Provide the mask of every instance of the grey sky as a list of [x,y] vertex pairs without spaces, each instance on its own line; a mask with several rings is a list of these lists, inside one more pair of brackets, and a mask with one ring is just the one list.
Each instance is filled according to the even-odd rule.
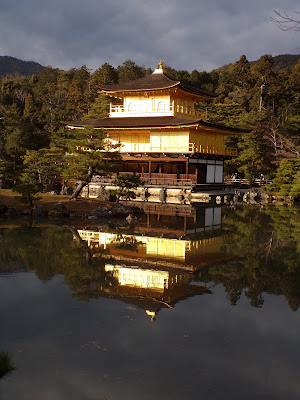
[[300,9],[299,0],[196,0],[63,0],[0,0],[0,55],[8,55],[22,59],[35,61],[41,64],[66,69],[83,66],[95,69],[107,62],[116,67],[128,59],[135,61],[138,65],[154,68],[161,57],[172,68],[181,69],[207,71],[237,60],[244,53],[250,61],[257,59],[264,54],[300,54],[300,32],[283,32],[268,20],[274,9],[284,9],[291,12]]

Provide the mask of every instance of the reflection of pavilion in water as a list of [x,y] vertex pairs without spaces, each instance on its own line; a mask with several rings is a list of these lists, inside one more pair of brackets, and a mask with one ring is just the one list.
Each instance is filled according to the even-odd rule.
[[232,254],[227,253],[223,245],[224,241],[224,234],[221,229],[221,207],[204,207],[196,208],[189,206],[178,207],[146,204],[145,218],[134,228],[134,232],[121,234],[107,231],[90,229],[78,230],[81,239],[87,241],[94,255],[105,250],[104,254],[113,257],[114,262],[108,261],[105,268],[117,279],[119,285],[111,286],[108,290],[108,296],[119,297],[123,301],[133,303],[145,309],[147,313],[153,317],[157,311],[163,307],[171,307],[180,300],[209,291],[203,286],[192,284],[193,272],[212,264],[232,258]]
[[172,308],[179,301],[195,295],[199,295],[210,292],[206,287],[197,285],[191,283],[192,276],[189,272],[176,270],[150,269],[141,267],[120,265],[106,264],[105,269],[111,272],[113,276],[117,279],[118,285],[111,286],[108,290],[109,295],[144,309],[153,321],[156,315],[161,308]]
[[207,207],[195,208],[191,206],[179,207],[170,207],[165,205],[157,208],[149,208],[145,210],[145,217],[132,232],[124,233],[108,232],[101,229],[97,230],[91,229],[78,230],[81,239],[86,241],[92,249],[94,254],[104,249],[116,259],[128,263],[165,267],[178,268],[190,271],[194,271],[213,263],[221,261],[232,256],[225,251],[223,246],[224,234],[221,229],[221,207]]

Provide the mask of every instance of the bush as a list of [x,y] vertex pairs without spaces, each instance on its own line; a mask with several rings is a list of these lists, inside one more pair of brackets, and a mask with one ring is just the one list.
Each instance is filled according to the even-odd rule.
[[0,351],[0,379],[7,374],[15,370],[15,366],[13,362],[12,358],[8,353],[4,351]]

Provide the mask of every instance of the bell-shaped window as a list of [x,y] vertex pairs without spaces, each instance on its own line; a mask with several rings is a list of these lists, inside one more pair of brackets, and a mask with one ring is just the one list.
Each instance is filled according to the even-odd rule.
[[128,104],[128,112],[134,112],[136,109],[135,103],[132,102]]
[[160,111],[165,111],[166,107],[166,106],[165,102],[161,101],[160,101],[157,106],[157,110]]

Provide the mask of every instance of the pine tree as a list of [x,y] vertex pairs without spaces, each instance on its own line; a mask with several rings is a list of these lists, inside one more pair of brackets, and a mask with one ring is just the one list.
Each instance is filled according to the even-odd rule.
[[95,174],[105,176],[115,170],[117,165],[114,163],[120,159],[119,146],[114,144],[107,138],[107,134],[101,129],[95,129],[88,127],[84,129],[72,130],[62,130],[55,136],[57,146],[65,149],[64,162],[65,167],[62,174],[65,179],[70,179],[77,180],[78,184],[72,198],[77,198],[83,189],[92,179]]

